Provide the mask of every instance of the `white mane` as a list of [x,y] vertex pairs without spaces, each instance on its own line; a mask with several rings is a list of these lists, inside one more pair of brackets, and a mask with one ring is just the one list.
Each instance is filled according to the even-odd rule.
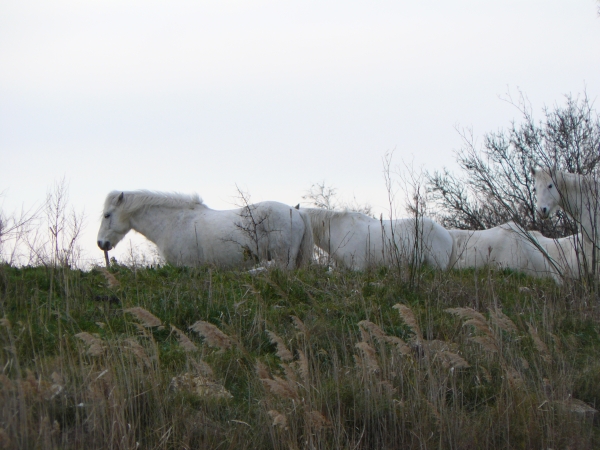
[[123,200],[121,204],[122,211],[127,214],[131,214],[142,208],[152,206],[175,208],[188,208],[193,209],[198,205],[203,205],[202,199],[196,194],[189,195],[177,193],[172,193],[158,192],[146,190],[140,190],[136,191],[112,191],[107,197],[105,204],[105,211],[109,206],[118,204],[120,195],[123,194]]

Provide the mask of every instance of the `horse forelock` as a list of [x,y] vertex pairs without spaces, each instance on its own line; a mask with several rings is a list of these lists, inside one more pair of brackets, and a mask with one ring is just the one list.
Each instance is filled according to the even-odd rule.
[[[193,208],[198,205],[203,205],[203,201],[198,194],[186,195],[187,194],[158,192],[146,190],[140,190],[136,191],[112,191],[107,197],[105,204],[105,210],[112,206],[121,206],[123,212],[129,214],[133,213],[141,208],[153,206],[179,208]],[[123,194],[122,201],[118,200],[121,194]]]

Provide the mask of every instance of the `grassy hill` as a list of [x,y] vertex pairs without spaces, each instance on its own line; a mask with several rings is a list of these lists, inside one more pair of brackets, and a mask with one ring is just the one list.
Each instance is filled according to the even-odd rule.
[[600,323],[597,299],[580,286],[559,286],[506,271],[481,270],[440,272],[427,269],[414,273],[383,269],[365,273],[332,271],[316,265],[293,273],[272,269],[258,274],[210,269],[125,267],[114,264],[109,272],[97,269],[86,272],[60,268],[0,266],[0,448],[158,448],[280,449],[309,448],[400,449],[421,448],[493,449],[508,448],[599,448],[600,438],[596,408],[600,403]]

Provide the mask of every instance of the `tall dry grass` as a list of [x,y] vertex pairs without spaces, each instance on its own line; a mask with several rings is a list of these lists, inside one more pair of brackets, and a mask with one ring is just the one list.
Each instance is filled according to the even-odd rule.
[[598,446],[597,403],[600,395],[599,332],[596,299],[580,295],[577,290],[507,272],[487,271],[437,272],[421,269],[418,289],[389,269],[363,273],[329,272],[318,266],[293,273],[273,269],[254,275],[210,269],[110,267],[110,278],[100,270],[55,272],[40,268],[18,268],[0,265],[1,310],[0,443],[5,448],[401,448],[592,448]]

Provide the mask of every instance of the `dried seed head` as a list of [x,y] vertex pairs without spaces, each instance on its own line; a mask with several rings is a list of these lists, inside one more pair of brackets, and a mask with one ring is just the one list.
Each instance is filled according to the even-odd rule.
[[98,356],[104,353],[105,348],[104,345],[104,341],[100,338],[93,335],[87,332],[82,332],[75,335],[78,338],[85,342],[89,347],[87,353],[92,356]]
[[140,321],[143,326],[149,328],[162,326],[162,321],[144,308],[137,306],[139,307],[134,307],[125,309],[124,312],[130,313]]
[[172,378],[170,385],[173,390],[192,393],[201,397],[207,397],[217,399],[228,399],[233,397],[230,392],[225,389],[222,385],[201,376],[197,376],[186,372],[185,374],[178,376]]
[[378,341],[383,342],[387,342],[387,336],[383,330],[373,322],[367,320],[363,320],[358,323],[360,328],[369,331],[371,335],[373,335]]
[[278,426],[284,429],[288,429],[287,423],[287,419],[285,415],[275,410],[271,410],[267,412],[269,415],[273,420],[272,426]]
[[257,361],[255,367],[256,372],[259,379],[269,379],[270,377],[270,373],[267,366],[263,363],[261,361]]
[[198,321],[188,328],[192,330],[203,336],[205,340],[209,346],[223,350],[228,350],[231,346],[231,339],[224,333],[218,328],[214,325],[210,323],[202,321]]
[[123,343],[123,347],[128,350],[133,354],[139,359],[144,362],[145,365],[150,368],[152,365],[150,358],[147,354],[143,346],[139,344],[139,343],[136,339],[131,337],[124,340]]
[[177,334],[179,343],[183,348],[186,352],[192,352],[197,350],[197,348],[195,344],[189,339],[186,334],[173,325],[171,325],[171,330]]
[[321,412],[315,410],[307,412],[306,417],[308,425],[317,431],[318,431],[324,428],[332,427],[331,421],[326,418]]
[[198,373],[204,377],[209,379],[213,379],[214,378],[214,374],[212,369],[206,362],[202,360],[198,360],[190,359],[190,361],[192,365]]
[[540,338],[535,328],[530,324],[528,324],[529,332],[533,340],[535,346],[543,360],[548,363],[552,362],[552,358],[548,348],[544,342]]
[[492,321],[496,326],[505,331],[510,332],[515,332],[519,331],[513,321],[500,310],[496,309],[495,311],[490,309],[489,313]]
[[291,382],[287,380],[281,378],[277,376],[274,376],[273,379],[261,379],[261,382],[268,388],[270,392],[281,397],[291,399],[297,400],[298,396],[295,385]]
[[458,308],[449,308],[445,310],[446,312],[457,315],[461,318],[466,318],[475,319],[485,323],[487,322],[484,316],[480,313],[471,308],[465,308],[462,307]]
[[372,373],[379,373],[380,369],[377,359],[375,349],[365,342],[360,342],[354,345],[361,350],[362,354],[362,358],[357,358],[357,363],[359,360],[362,364],[363,368]]
[[308,386],[309,384],[309,365],[308,360],[305,355],[301,350],[298,350],[298,361],[295,363],[298,371],[300,374],[305,385]]
[[283,361],[292,361],[293,357],[292,353],[288,350],[284,343],[282,339],[274,333],[268,330],[265,331],[269,335],[271,343],[276,345],[277,349],[276,355]]
[[306,336],[307,332],[307,329],[304,323],[296,316],[292,315],[291,317],[294,324],[294,325],[298,331],[305,334]]
[[476,336],[471,338],[470,339],[470,340],[479,344],[486,350],[490,352],[498,353],[499,349],[496,342],[492,337],[488,336]]
[[107,282],[109,288],[115,288],[121,285],[120,284],[120,283],[114,275],[109,272],[106,268],[100,267],[99,269],[103,274]]
[[419,326],[415,316],[412,310],[408,306],[401,304],[397,304],[392,307],[398,310],[400,314],[404,321],[414,333],[417,341],[422,341],[423,337]]

